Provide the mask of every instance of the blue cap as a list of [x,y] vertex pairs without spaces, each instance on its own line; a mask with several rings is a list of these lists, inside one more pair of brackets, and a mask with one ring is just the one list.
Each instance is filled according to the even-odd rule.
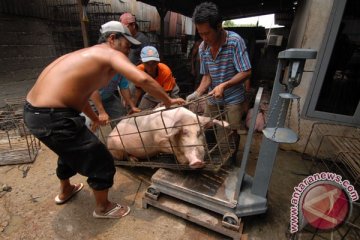
[[142,63],[143,62],[155,61],[160,62],[159,54],[156,48],[151,46],[147,46],[143,48],[142,49],[140,55]]

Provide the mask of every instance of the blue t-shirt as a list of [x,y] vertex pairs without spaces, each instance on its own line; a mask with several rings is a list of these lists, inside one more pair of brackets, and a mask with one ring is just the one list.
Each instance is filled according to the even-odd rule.
[[[209,74],[211,78],[211,84],[208,91],[210,91],[218,85],[231,79],[235,75],[240,72],[243,72],[251,69],[251,66],[244,40],[237,34],[231,31],[227,31],[227,37],[225,43],[221,46],[215,59],[213,59],[209,46],[206,46],[203,41],[199,47],[200,63],[200,74]],[[240,83],[224,90],[224,99],[218,100],[211,98],[209,99],[210,103],[214,104],[218,101],[219,105],[242,103],[245,99],[245,92],[243,83]]]
[[118,86],[121,89],[125,89],[129,88],[129,83],[127,79],[123,76],[119,74],[116,74],[111,80],[107,86],[100,89],[99,90],[100,95],[102,100],[105,100],[109,98],[113,95],[114,91],[116,91]]

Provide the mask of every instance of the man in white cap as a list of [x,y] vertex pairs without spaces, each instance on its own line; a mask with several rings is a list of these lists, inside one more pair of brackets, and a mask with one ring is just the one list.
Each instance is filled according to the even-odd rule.
[[[123,104],[121,99],[114,93],[119,90],[119,96],[122,96],[123,100],[124,100],[126,105],[129,106],[129,113],[134,113],[142,111],[136,107],[132,100],[128,80],[123,76],[117,73],[111,80],[107,86],[103,87],[97,91],[92,94],[91,99],[95,106],[98,112],[100,121],[107,121],[111,120],[116,119],[116,120],[110,122],[111,126],[115,127],[120,117],[121,117],[127,114],[127,108]],[[129,44],[129,41],[120,41],[118,50],[128,57],[131,47],[140,45],[140,42],[136,43],[136,42]],[[107,41],[107,40],[102,34],[97,43],[103,43]],[[126,35],[130,36],[131,34],[128,28],[123,25]]]
[[124,25],[129,28],[130,31],[132,36],[140,42],[141,42],[140,46],[133,46],[131,50],[130,49],[129,57],[130,61],[134,64],[137,65],[141,63],[140,54],[141,49],[146,46],[150,45],[150,41],[148,37],[143,33],[139,31],[138,30],[138,25],[137,25],[135,17],[130,13],[126,12],[127,13],[124,13],[120,16],[119,21]]
[[101,26],[100,31],[106,42],[94,46],[69,53],[55,60],[43,70],[32,88],[27,95],[24,110],[24,121],[29,130],[39,139],[59,156],[56,172],[60,182],[60,192],[55,198],[55,204],[64,204],[83,188],[83,184],[71,184],[69,179],[77,173],[88,177],[87,181],[94,194],[96,205],[92,215],[96,218],[120,218],[127,215],[130,211],[129,207],[109,201],[108,196],[109,189],[113,184],[113,178],[116,171],[113,159],[106,147],[84,124],[84,118],[79,114],[83,112],[97,125],[103,124],[92,110],[88,101],[91,94],[96,90],[107,85],[114,76],[119,73],[164,102],[167,108],[173,104],[184,104],[184,99],[171,99],[156,81],[147,74],[137,69],[119,49],[120,44],[126,42],[136,44],[139,42],[126,32],[122,24],[117,21],[110,21]]
[[[141,51],[141,59],[143,63],[137,66],[138,69],[144,71],[156,80],[168,94],[171,97],[178,97],[179,91],[179,87],[177,86],[175,78],[173,76],[172,72],[169,67],[165,64],[160,62],[159,54],[156,48],[151,46],[145,46]],[[160,101],[149,94],[145,93],[141,99],[140,104],[139,102],[138,108],[143,109],[148,109],[153,108],[158,105],[162,101]],[[136,88],[135,97],[134,103],[138,103],[143,93],[142,89],[137,84]]]

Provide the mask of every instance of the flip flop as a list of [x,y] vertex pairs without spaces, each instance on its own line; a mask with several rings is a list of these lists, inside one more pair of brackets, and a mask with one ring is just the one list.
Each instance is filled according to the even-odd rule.
[[73,190],[67,197],[68,198],[62,199],[60,199],[58,194],[55,198],[55,203],[58,205],[64,204],[65,203],[78,193],[78,192],[82,190],[83,186],[84,186],[83,183],[79,183],[81,184],[75,184],[75,186]]
[[[112,219],[121,218],[129,214],[130,210],[130,207],[126,206],[121,206],[120,204],[116,204],[116,206],[114,208],[103,214],[97,214],[94,210],[93,215],[94,218],[107,219]],[[117,215],[114,215],[121,209],[125,209],[125,211],[121,216]]]

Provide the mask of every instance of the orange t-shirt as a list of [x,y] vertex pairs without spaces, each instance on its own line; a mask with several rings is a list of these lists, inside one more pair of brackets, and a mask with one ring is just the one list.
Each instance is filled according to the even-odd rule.
[[[166,92],[172,91],[174,87],[176,84],[175,78],[174,78],[170,69],[168,66],[162,63],[159,63],[158,66],[158,74],[156,78],[155,79],[162,87]],[[145,69],[144,64],[141,64],[136,67],[140,70],[145,71]]]

